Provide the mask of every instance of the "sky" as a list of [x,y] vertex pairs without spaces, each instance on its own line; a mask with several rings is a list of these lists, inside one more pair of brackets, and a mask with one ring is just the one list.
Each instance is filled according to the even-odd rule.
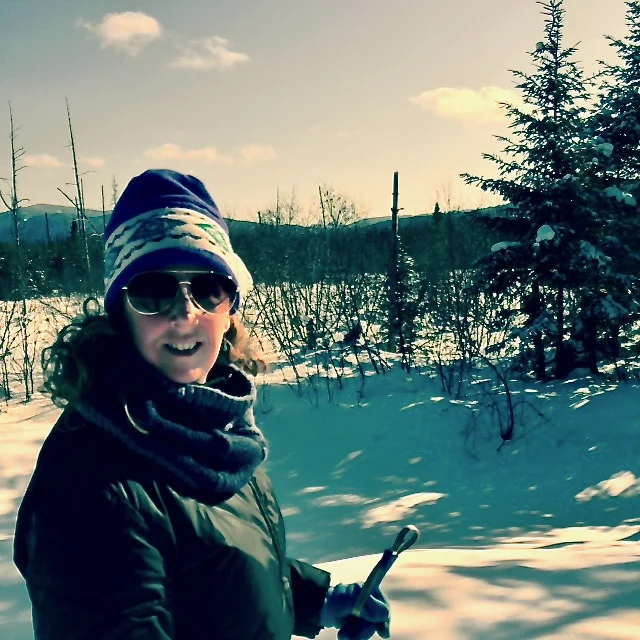
[[[458,175],[463,172],[492,176],[493,166],[480,155],[499,150],[494,135],[507,133],[507,120],[495,101],[517,99],[510,69],[531,70],[529,53],[543,36],[541,6],[534,0],[328,0],[305,0],[181,0],[0,0],[0,177],[10,177],[9,106],[10,100],[25,167],[19,174],[18,193],[29,204],[69,204],[61,190],[73,198],[73,176],[65,100],[69,105],[86,206],[100,209],[102,188],[109,209],[114,177],[120,191],[131,177],[150,167],[169,167],[202,178],[226,216],[254,220],[257,211],[294,198],[305,213],[317,207],[318,186],[331,187],[355,202],[363,217],[389,215],[394,170],[399,172],[399,204],[405,214],[431,212],[437,199],[443,208],[495,205],[495,197],[464,185]],[[588,72],[595,71],[597,59],[615,60],[603,35],[626,36],[624,0],[565,0],[566,45],[580,43],[577,58]]]
[[[307,375],[315,370],[313,352],[295,358],[302,384],[297,394],[293,370],[285,365],[262,377],[256,419],[269,440],[267,466],[286,522],[288,555],[319,564],[332,573],[332,582],[363,580],[404,525],[416,525],[421,536],[413,548],[403,553],[381,584],[391,604],[392,640],[638,640],[640,634],[640,444],[638,439],[640,387],[636,376],[617,384],[614,375],[597,378],[577,375],[544,384],[530,380],[510,383],[517,419],[514,440],[501,447],[495,416],[483,399],[483,384],[470,385],[460,399],[443,395],[440,381],[426,369],[403,373],[396,356],[384,354],[395,366],[383,375],[369,375],[362,384],[352,356],[347,355],[343,390]],[[32,640],[30,606],[23,580],[10,560],[17,507],[29,480],[42,441],[60,413],[46,397],[36,394],[32,402],[24,403],[17,387],[15,396],[0,412],[0,636],[5,640]],[[52,314],[50,307],[31,300],[30,319]],[[320,633],[319,640],[336,639],[335,629]],[[491,377],[488,371],[477,370],[478,379]],[[55,315],[52,325],[65,320]]]

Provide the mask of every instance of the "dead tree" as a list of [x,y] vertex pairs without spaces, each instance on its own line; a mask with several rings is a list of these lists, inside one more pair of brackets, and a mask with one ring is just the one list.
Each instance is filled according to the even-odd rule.
[[100,235],[86,215],[84,203],[84,191],[78,168],[78,163],[68,100],[66,100],[67,117],[68,123],[74,175],[74,184],[76,192],[75,198],[72,198],[59,188],[58,189],[74,207],[76,211],[76,227],[81,233],[84,254],[86,275],[89,288],[92,293],[95,291],[93,286],[91,272],[91,265],[86,225],[87,221],[91,225],[95,234]]
[[[34,387],[33,373],[34,361],[29,351],[28,326],[27,293],[25,267],[23,259],[20,237],[19,219],[22,200],[18,196],[17,180],[19,171],[23,169],[22,159],[25,154],[24,148],[17,145],[17,132],[14,121],[11,103],[9,102],[11,159],[11,177],[9,181],[9,195],[8,199],[0,191],[0,196],[5,206],[12,216],[16,257],[14,264],[16,271],[16,286],[21,312],[17,317],[22,353],[21,371],[25,392],[25,400],[30,401]],[[10,390],[7,385],[5,392],[6,397],[10,397]]]

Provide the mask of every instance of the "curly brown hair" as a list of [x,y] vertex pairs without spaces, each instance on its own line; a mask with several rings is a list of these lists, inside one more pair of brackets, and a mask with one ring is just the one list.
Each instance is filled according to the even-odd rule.
[[[101,364],[119,357],[130,345],[126,331],[126,323],[120,310],[108,315],[101,313],[97,299],[89,298],[83,304],[83,314],[60,330],[53,344],[43,350],[41,358],[44,381],[41,390],[50,395],[55,405],[62,408],[79,400],[104,383],[100,378]],[[232,315],[217,362],[226,364],[232,363],[253,376],[267,369],[267,358],[257,340],[253,338],[237,315]]]

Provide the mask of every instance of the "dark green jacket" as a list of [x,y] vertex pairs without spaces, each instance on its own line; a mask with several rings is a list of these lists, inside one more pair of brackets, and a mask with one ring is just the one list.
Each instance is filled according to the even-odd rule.
[[83,419],[67,410],[43,444],[34,474],[19,510],[14,549],[14,561],[26,581],[33,608],[35,640],[288,640],[294,634],[313,638],[320,630],[319,615],[329,584],[329,574],[310,565],[287,558],[282,517],[267,476],[260,468],[250,483],[224,503],[211,507],[179,494],[155,480],[146,463],[97,427],[87,425],[73,429]]

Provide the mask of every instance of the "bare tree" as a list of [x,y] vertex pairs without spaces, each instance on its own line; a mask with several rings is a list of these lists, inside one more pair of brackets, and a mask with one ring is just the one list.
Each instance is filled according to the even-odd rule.
[[112,208],[114,208],[116,204],[119,197],[119,187],[115,175],[112,177],[111,192],[111,200]]
[[87,281],[90,291],[94,292],[91,273],[91,265],[86,224],[88,222],[96,235],[100,235],[93,224],[86,215],[84,201],[84,190],[78,167],[77,155],[68,100],[65,100],[66,104],[67,116],[70,139],[70,147],[72,154],[72,159],[74,175],[74,185],[76,193],[73,199],[61,189],[58,189],[76,209],[76,221],[77,227],[81,232],[81,238],[82,236]]
[[106,217],[105,200],[104,185],[101,185],[101,202],[102,212],[103,228],[102,237],[104,238],[106,226]]
[[[17,288],[18,298],[21,308],[21,313],[17,316],[22,354],[22,372],[26,401],[30,400],[34,388],[33,373],[34,362],[30,354],[27,325],[28,324],[26,280],[21,247],[19,223],[20,208],[23,201],[18,195],[18,173],[25,167],[21,160],[25,154],[25,149],[17,144],[17,131],[14,121],[11,103],[9,102],[11,160],[11,177],[9,181],[9,195],[8,199],[0,191],[0,197],[7,209],[12,214],[16,255],[15,264],[17,279]],[[8,385],[5,391],[5,396],[11,395]],[[5,377],[5,385],[9,380]]]
[[331,186],[321,186],[319,189],[320,202],[324,227],[336,228],[346,226],[362,218],[354,202],[345,196],[339,193]]

